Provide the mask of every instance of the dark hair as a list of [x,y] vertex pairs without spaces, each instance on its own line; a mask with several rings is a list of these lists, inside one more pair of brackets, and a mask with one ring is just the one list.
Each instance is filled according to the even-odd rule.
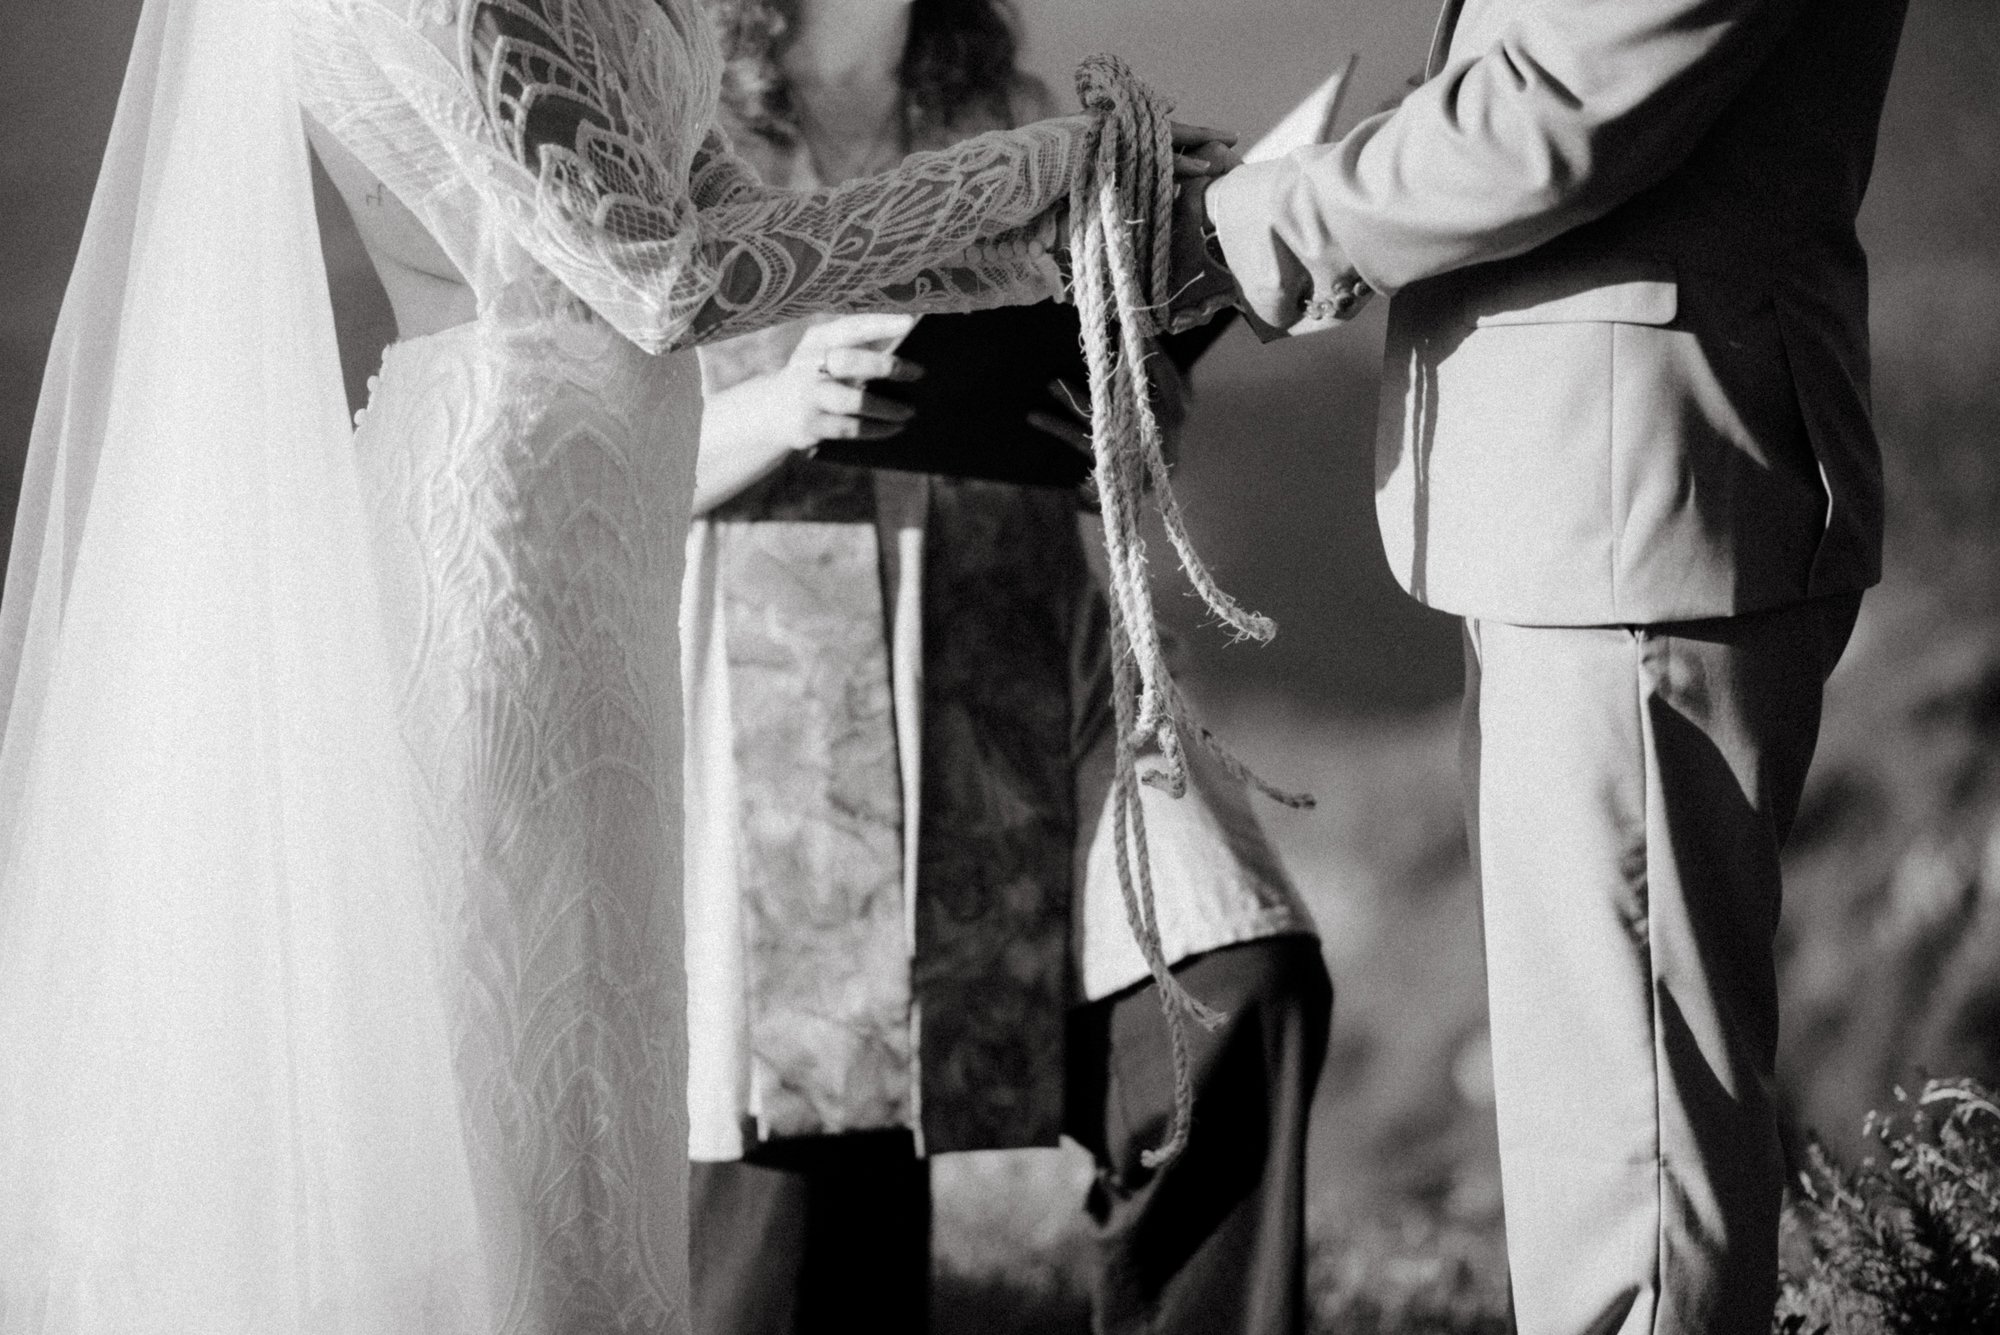
[[[912,0],[909,35],[898,74],[903,94],[903,128],[906,143],[980,117],[1013,123],[1024,102],[1033,109],[1047,98],[1039,80],[1018,68],[1019,42],[1011,0]],[[728,112],[739,126],[785,146],[798,142],[798,111],[779,60],[791,39],[801,0],[706,0],[721,40],[724,58],[723,99]]]

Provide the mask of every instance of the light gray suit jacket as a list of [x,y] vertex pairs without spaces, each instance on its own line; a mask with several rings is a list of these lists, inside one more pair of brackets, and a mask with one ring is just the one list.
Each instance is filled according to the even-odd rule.
[[1378,514],[1391,567],[1415,598],[1448,611],[1528,625],[1646,623],[1743,613],[1868,586],[1879,578],[1882,500],[1879,449],[1869,420],[1866,262],[1855,232],[1905,0],[1467,0],[1446,7],[1429,79],[1393,111],[1365,121],[1339,143],[1231,172],[1208,189],[1210,217],[1249,306],[1272,325],[1294,326],[1309,300],[1359,278],[1392,297],[1378,445]]

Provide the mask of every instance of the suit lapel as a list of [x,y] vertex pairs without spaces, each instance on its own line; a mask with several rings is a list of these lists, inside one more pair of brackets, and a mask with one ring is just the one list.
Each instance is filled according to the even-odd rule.
[[1463,8],[1464,0],[1445,0],[1437,19],[1424,73],[1425,80],[1436,76],[1445,66],[1453,34]]

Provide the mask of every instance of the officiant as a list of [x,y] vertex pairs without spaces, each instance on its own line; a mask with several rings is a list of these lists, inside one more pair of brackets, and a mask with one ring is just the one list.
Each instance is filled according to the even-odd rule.
[[[1185,800],[1145,790],[1162,936],[1175,971],[1194,994],[1229,1015],[1222,1029],[1197,1035],[1194,1136],[1179,1159],[1155,1172],[1139,1156],[1162,1140],[1174,1101],[1170,1052],[1156,992],[1124,920],[1105,810],[1112,770],[1106,613],[1075,481],[1086,471],[1058,397],[1012,423],[1018,455],[1055,460],[1044,477],[951,476],[827,461],[938,434],[953,406],[910,391],[954,377],[1036,374],[1074,329],[958,346],[918,365],[926,338],[901,316],[799,323],[703,350],[706,409],[683,611],[687,752],[687,895],[694,1326],[706,1335],[830,1329],[864,1316],[876,1332],[926,1329],[931,1155],[1077,1140],[1095,1155],[1093,1295],[1101,1331],[1302,1331],[1305,1120],[1326,1040],[1331,994],[1310,919],[1232,779],[1198,764]],[[1017,68],[1008,11],[996,0],[729,0],[715,7],[729,58],[724,114],[737,146],[775,186],[832,184],[1039,110],[1045,94]],[[1177,419],[1184,391],[1170,379],[1161,407]],[[938,464],[983,471],[945,446]]]

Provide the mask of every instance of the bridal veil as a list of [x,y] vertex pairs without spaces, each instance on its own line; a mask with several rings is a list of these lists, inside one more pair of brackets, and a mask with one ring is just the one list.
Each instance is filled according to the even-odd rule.
[[281,0],[146,0],[103,167],[47,366],[0,615],[0,1240],[0,1331],[7,1335],[220,1331],[368,1335],[491,1329],[465,1153],[436,951],[349,438],[291,60],[289,13]]

